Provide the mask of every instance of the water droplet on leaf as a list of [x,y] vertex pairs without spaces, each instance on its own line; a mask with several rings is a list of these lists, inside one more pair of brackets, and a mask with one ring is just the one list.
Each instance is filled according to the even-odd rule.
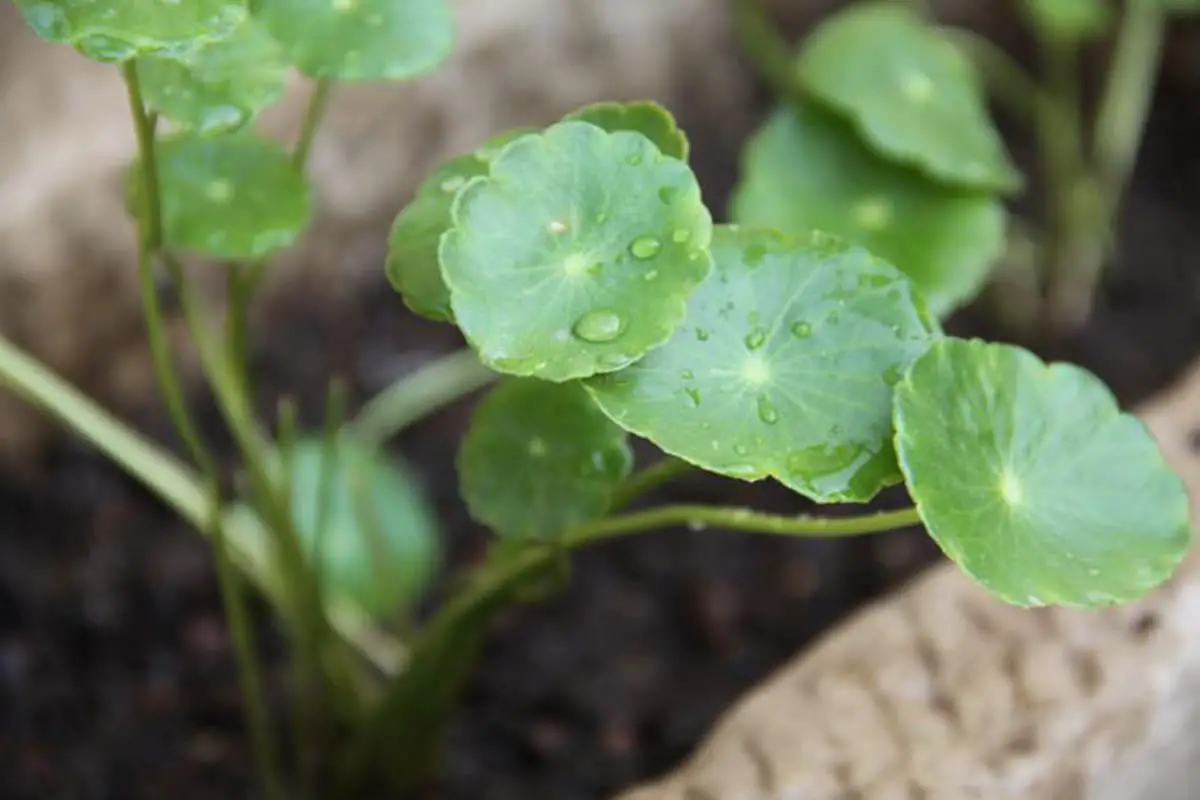
[[791,332],[797,339],[806,339],[812,336],[812,327],[809,323],[803,322],[796,322],[791,327]]
[[690,402],[693,407],[699,407],[701,403],[701,396],[699,390],[693,388],[689,388],[684,390]]
[[687,229],[681,228],[675,230],[672,235],[672,239],[675,243],[682,244],[687,242],[691,237],[691,232]]
[[663,186],[658,191],[658,195],[661,201],[665,204],[669,204],[672,202],[677,191],[674,187],[668,186]]
[[625,324],[623,318],[616,312],[605,309],[596,309],[585,314],[577,320],[572,329],[575,336],[587,342],[598,343],[610,342],[616,339],[623,333]]
[[695,334],[698,341],[707,341],[710,335],[708,331],[704,329],[700,328],[695,328]]
[[765,424],[772,425],[778,422],[779,418],[778,411],[770,400],[765,396],[759,396],[757,403],[757,409],[760,420]]
[[661,242],[656,238],[652,236],[640,236],[631,243],[629,250],[633,257],[640,260],[646,260],[654,257],[661,251]]
[[760,349],[765,344],[766,338],[766,333],[762,328],[756,327],[745,337],[745,346],[752,351]]

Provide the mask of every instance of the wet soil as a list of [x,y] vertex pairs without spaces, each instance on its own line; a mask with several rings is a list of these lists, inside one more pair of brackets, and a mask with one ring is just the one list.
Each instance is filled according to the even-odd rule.
[[[597,546],[575,557],[569,588],[541,604],[515,608],[498,619],[450,728],[442,780],[430,796],[455,800],[594,800],[678,763],[738,696],[855,608],[904,580],[938,556],[918,530],[838,542],[791,541],[708,530],[671,530]],[[140,489],[82,445],[66,444],[49,461],[47,479],[32,487],[0,486],[0,799],[227,800],[258,797],[250,751],[243,732],[240,698],[209,556],[203,543]],[[1121,263],[1107,281],[1096,316],[1083,332],[1040,354],[1074,361],[1097,372],[1128,405],[1166,384],[1200,349],[1200,119],[1188,97],[1164,86],[1125,218]],[[320,307],[297,307],[262,330],[258,374],[266,390],[296,393],[308,414],[316,415],[325,379],[333,371],[349,378],[361,396],[458,343],[452,330],[412,318],[381,281],[358,296]],[[394,448],[416,466],[440,509],[451,559],[460,566],[479,557],[487,538],[456,501],[453,457],[472,403],[466,400],[400,436]],[[774,485],[746,485],[699,475],[660,493],[654,500],[737,503],[783,512],[802,512],[806,502]],[[735,152],[697,135],[697,163],[711,196],[722,196],[734,178]],[[275,701],[283,707],[286,664],[277,641],[265,645]],[[952,331],[1002,337],[983,317],[970,311],[952,322]],[[904,502],[898,490],[881,499],[880,505]]]

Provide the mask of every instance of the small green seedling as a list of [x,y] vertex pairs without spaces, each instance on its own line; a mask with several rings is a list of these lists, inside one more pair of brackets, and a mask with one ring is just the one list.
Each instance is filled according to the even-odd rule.
[[[0,338],[0,380],[91,440],[213,539],[245,685],[248,717],[268,798],[292,796],[267,716],[240,579],[250,578],[274,604],[291,637],[303,774],[332,775],[330,787],[302,787],[321,796],[346,796],[384,777],[399,787],[415,787],[435,770],[442,725],[496,611],[556,585],[577,546],[655,528],[688,524],[790,536],[848,536],[921,524],[951,560],[1000,600],[1021,606],[1101,607],[1139,598],[1171,576],[1190,545],[1187,494],[1147,431],[1096,378],[1075,366],[1045,364],[1025,349],[948,336],[940,320],[977,295],[1006,246],[1005,200],[1025,185],[989,120],[977,67],[945,33],[897,3],[863,2],[829,19],[793,55],[769,37],[760,49],[782,102],[748,146],[730,223],[715,223],[690,164],[688,139],[667,110],[651,102],[594,103],[545,126],[508,130],[438,167],[394,219],[386,268],[389,281],[413,312],[459,328],[470,347],[397,382],[346,423],[331,389],[324,431],[297,432],[290,410],[272,437],[254,412],[245,333],[250,300],[272,254],[295,243],[311,222],[314,204],[304,165],[332,81],[407,79],[435,68],[450,53],[454,31],[447,1],[359,0],[320,5],[290,0],[103,3],[90,0],[16,0],[35,32],[121,69],[128,86],[140,156],[128,173],[128,203],[142,233],[138,272],[163,395],[193,463],[185,465],[120,424]],[[457,458],[461,495],[471,516],[497,534],[496,548],[427,618],[417,613],[442,560],[436,515],[409,467],[382,452],[385,439],[438,405],[495,382],[475,411]],[[853,516],[779,516],[742,508],[672,505],[626,510],[656,486],[695,468],[740,481],[774,480],[817,504],[872,502],[887,486],[905,485],[914,506]],[[221,472],[182,402],[155,290],[157,265],[173,280],[211,388],[241,455],[241,496],[224,497]],[[251,123],[279,94],[291,68],[318,81],[304,129],[291,149],[257,136]],[[1025,4],[1033,21],[1056,46],[1097,36],[1110,25],[1107,5],[1058,1]],[[223,330],[214,330],[178,257],[205,256],[228,273],[232,306]],[[635,471],[633,439],[655,445],[666,456]],[[761,38],[767,26],[743,4],[743,29]]]

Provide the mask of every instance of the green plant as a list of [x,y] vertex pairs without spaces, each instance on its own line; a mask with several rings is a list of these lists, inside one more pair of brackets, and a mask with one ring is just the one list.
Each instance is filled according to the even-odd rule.
[[[450,51],[452,27],[446,4],[429,0],[359,0],[318,7],[294,0],[145,2],[120,7],[78,0],[17,0],[35,32],[123,70],[141,155],[129,174],[129,204],[142,234],[139,265],[147,325],[164,397],[192,464],[185,464],[117,422],[7,341],[0,339],[0,381],[84,436],[212,539],[267,796],[316,789],[316,766],[345,794],[384,774],[399,787],[421,782],[436,764],[439,730],[495,610],[552,589],[576,546],[684,523],[790,536],[849,536],[923,523],[949,557],[998,598],[1019,605],[1102,606],[1137,598],[1169,577],[1190,544],[1186,493],[1145,429],[1088,372],[1044,363],[1021,348],[945,336],[938,318],[972,294],[1002,235],[998,196],[1021,182],[985,119],[966,65],[903,12],[888,8],[834,21],[806,74],[831,83],[825,105],[809,101],[779,114],[752,147],[741,213],[805,210],[818,232],[780,233],[797,219],[741,225],[714,224],[688,162],[688,141],[667,110],[648,102],[589,105],[544,128],[509,131],[438,168],[395,220],[386,273],[412,311],[459,327],[471,347],[402,380],[346,422],[344,390],[332,381],[323,430],[297,431],[294,407],[284,401],[273,435],[251,410],[246,334],[248,308],[271,254],[296,242],[313,214],[303,164],[333,82],[406,78],[434,68]],[[435,521],[409,471],[383,453],[385,439],[430,409],[499,378],[474,415],[459,455],[461,492],[471,513],[498,535],[490,558],[423,623],[412,614],[439,562]],[[888,486],[906,483],[915,507],[829,519],[685,504],[625,510],[647,492],[695,467],[743,481],[774,479],[817,503],[868,503]],[[237,445],[249,490],[227,497],[214,459],[187,412],[167,348],[155,284],[156,265],[173,281],[209,383]],[[272,601],[290,636],[297,683],[295,776],[287,779],[264,701],[242,584],[247,577]],[[838,41],[846,23],[902,27],[886,43],[928,67],[927,81],[908,89],[938,98],[945,80],[958,132],[953,138],[894,102],[866,76],[821,61],[875,43],[866,33]],[[257,136],[247,125],[278,96],[289,65],[319,81],[304,129],[291,152]],[[215,330],[201,307],[181,252],[222,260],[233,298],[224,330]],[[630,435],[649,440],[667,456],[635,472]],[[874,233],[866,246],[833,236],[848,220]],[[847,134],[849,117],[876,151]]]
[[[798,231],[817,228],[842,236],[889,260],[919,284],[936,312],[943,315],[973,300],[997,268],[1011,270],[1032,290],[1015,301],[1022,335],[1055,336],[1084,324],[1090,315],[1096,286],[1117,253],[1113,230],[1140,145],[1152,98],[1169,15],[1200,10],[1191,0],[1126,2],[1119,18],[1113,0],[1022,0],[1018,10],[1037,36],[1041,73],[1035,78],[994,43],[972,31],[936,24],[922,3],[862,0],[827,18],[793,49],[769,26],[756,0],[736,0],[739,28],[750,54],[783,101],[748,146],[732,213],[736,221]],[[1045,198],[1042,224],[1008,217],[1004,203],[1024,190],[1026,182],[1006,153],[986,106],[990,98],[1002,105],[1037,141]],[[1083,102],[1081,56],[1087,47],[1115,33],[1112,54],[1099,104],[1089,123]]]

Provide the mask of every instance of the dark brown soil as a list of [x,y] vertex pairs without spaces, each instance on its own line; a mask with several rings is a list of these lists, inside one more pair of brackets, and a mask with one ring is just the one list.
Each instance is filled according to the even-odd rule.
[[[499,618],[451,728],[444,777],[434,796],[455,800],[592,800],[670,767],[694,747],[720,712],[748,688],[856,607],[934,559],[933,545],[915,531],[844,542],[802,542],[706,531],[672,530],[599,546],[576,556],[570,588],[543,604],[515,609]],[[12,800],[218,799],[258,797],[250,752],[243,730],[239,694],[208,553],[198,537],[83,446],[66,446],[54,458],[49,479],[32,490],[0,486],[0,797]],[[1163,91],[1123,231],[1124,260],[1107,285],[1098,315],[1083,333],[1045,355],[1074,360],[1097,372],[1129,404],[1159,389],[1200,349],[1200,122],[1186,97]],[[325,376],[334,370],[352,379],[363,394],[457,343],[450,330],[411,318],[381,283],[346,307],[298,310],[266,329],[259,374],[266,387],[297,393],[310,414],[316,411]],[[466,402],[437,415],[396,441],[396,449],[418,467],[443,513],[448,546],[459,563],[478,556],[485,538],[456,501],[453,456],[471,405]],[[804,509],[803,500],[780,489],[701,477],[683,482],[658,498],[748,504],[784,512]],[[713,197],[729,188],[735,154],[697,139],[697,157]],[[270,666],[279,699],[285,665],[273,644]],[[984,322],[967,314],[953,325],[956,332],[986,332]]]

